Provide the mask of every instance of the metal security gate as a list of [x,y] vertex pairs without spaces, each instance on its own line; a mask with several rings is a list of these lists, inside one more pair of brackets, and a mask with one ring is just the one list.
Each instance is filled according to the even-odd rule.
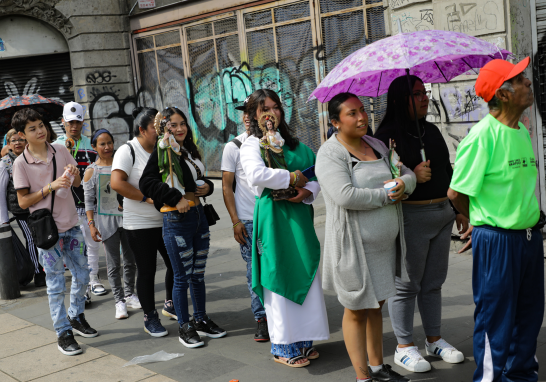
[[[220,170],[221,153],[224,145],[243,130],[241,120],[242,114],[234,109],[249,95],[257,89],[266,88],[274,90],[280,95],[288,122],[302,142],[316,152],[325,138],[328,125],[326,107],[317,101],[307,102],[309,95],[332,68],[348,55],[374,41],[386,37],[382,0],[282,0],[230,12],[159,32],[145,32],[134,37],[138,78],[138,104],[158,108],[174,105],[182,109],[188,116],[208,171],[215,173]],[[386,97],[362,98],[373,128],[379,125],[385,111]]]
[[[68,102],[74,100],[72,76],[69,53],[63,53],[30,57],[16,58],[0,60],[1,67],[0,76],[0,99],[12,96],[18,96],[35,94],[39,94],[45,97]],[[58,134],[63,132],[61,125],[57,121],[52,123],[53,128]],[[3,137],[7,131],[7,125],[4,122],[0,127],[1,141],[3,141]]]

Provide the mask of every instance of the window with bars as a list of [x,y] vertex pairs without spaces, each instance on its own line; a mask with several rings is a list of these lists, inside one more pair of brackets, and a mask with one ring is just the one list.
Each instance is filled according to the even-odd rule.
[[[223,145],[242,132],[241,112],[235,110],[255,89],[266,88],[274,90],[281,96],[287,121],[301,141],[316,152],[321,145],[321,131],[328,130],[326,117],[317,101],[307,102],[308,97],[324,77],[345,57],[368,44],[386,36],[382,0],[286,0],[275,6],[263,5],[249,8],[186,25],[161,34],[136,38],[135,43],[139,68],[139,104],[160,108],[172,104],[186,111],[208,171],[219,171]],[[386,96],[375,98],[361,97],[369,114],[372,127],[377,127],[384,115],[386,100]]]

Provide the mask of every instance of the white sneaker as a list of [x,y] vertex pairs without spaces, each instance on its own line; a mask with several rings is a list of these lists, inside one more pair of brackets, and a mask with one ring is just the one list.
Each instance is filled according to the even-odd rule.
[[459,351],[454,347],[441,338],[441,339],[431,344],[425,341],[426,354],[435,357],[442,358],[445,362],[450,363],[460,363],[464,361],[464,357],[463,353]]
[[127,307],[137,309],[141,309],[142,307],[140,302],[137,296],[133,294],[125,298],[126,303]]
[[87,305],[91,303],[90,288],[89,284],[87,287],[87,289],[85,295],[86,300],[85,301],[85,305]]
[[117,319],[121,319],[128,318],[126,303],[122,302],[124,301],[120,301],[116,303],[116,311],[115,318]]
[[431,370],[431,366],[429,362],[424,359],[421,355],[416,345],[410,347],[400,348],[398,347],[396,348],[394,358],[395,364],[399,365],[409,371],[414,372],[426,372]]
[[106,294],[107,292],[100,280],[100,278],[96,275],[90,275],[90,280],[89,284],[91,288],[91,292],[96,295],[100,296]]

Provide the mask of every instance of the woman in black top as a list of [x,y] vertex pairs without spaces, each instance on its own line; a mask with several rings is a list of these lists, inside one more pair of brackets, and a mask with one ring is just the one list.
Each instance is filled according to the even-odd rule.
[[455,211],[446,196],[453,172],[448,149],[440,131],[434,124],[426,121],[429,99],[423,83],[417,76],[411,76],[411,83],[427,161],[423,162],[420,155],[420,143],[415,123],[413,106],[409,91],[407,77],[403,76],[394,80],[389,87],[386,115],[374,136],[389,146],[389,140],[394,140],[397,152],[405,166],[413,170],[417,178],[417,187],[410,197],[403,202],[406,248],[407,246],[406,265],[410,281],[406,283],[396,278],[397,295],[389,300],[389,310],[395,334],[399,344],[395,352],[395,363],[413,372],[423,372],[431,370],[430,363],[423,358],[413,340],[413,321],[416,298],[426,337],[425,347],[427,355],[438,357],[449,363],[458,363],[464,360],[463,354],[447,343],[440,335],[441,323],[441,289],[447,275],[451,233],[455,217],[461,233],[467,230],[469,221]]
[[[214,185],[210,180],[204,178],[205,168],[193,139],[192,132],[182,111],[175,107],[170,107],[165,109],[156,116],[156,128],[160,137],[139,181],[139,187],[143,194],[151,198],[158,211],[165,205],[177,208],[163,214],[163,238],[174,272],[173,302],[179,324],[179,341],[186,347],[193,348],[204,345],[199,335],[215,338],[226,336],[226,331],[218,327],[206,314],[205,306],[206,296],[204,275],[210,244],[210,229],[200,199],[213,193]],[[187,291],[191,284],[190,292],[193,304],[193,320],[189,320]],[[174,177],[173,181],[169,177],[169,173]]]

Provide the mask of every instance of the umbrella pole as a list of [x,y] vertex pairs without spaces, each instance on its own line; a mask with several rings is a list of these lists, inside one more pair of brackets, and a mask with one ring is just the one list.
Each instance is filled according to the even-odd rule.
[[406,74],[408,83],[409,93],[412,99],[413,110],[414,114],[415,123],[417,130],[417,134],[419,138],[420,144],[421,149],[420,150],[421,157],[423,162],[426,162],[426,158],[423,141],[422,140],[421,131],[418,119],[417,118],[417,113],[416,109],[415,98],[413,94],[413,90],[411,86],[410,73],[409,69],[406,69]]

